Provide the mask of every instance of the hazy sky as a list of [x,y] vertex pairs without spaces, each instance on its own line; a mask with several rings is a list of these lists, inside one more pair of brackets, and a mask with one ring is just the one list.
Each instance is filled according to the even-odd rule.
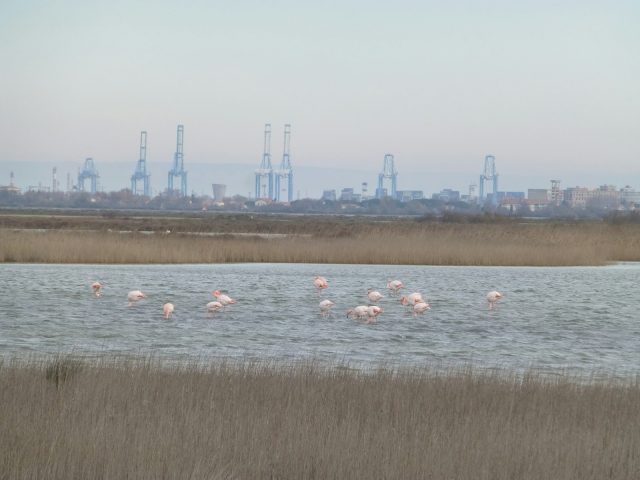
[[564,175],[571,171],[601,174],[605,183],[609,172],[626,172],[640,180],[640,1],[404,1],[384,2],[345,0],[332,2],[270,1],[111,1],[107,2],[4,0],[0,3],[0,161],[81,161],[90,156],[100,163],[130,160],[132,172],[138,155],[139,131],[148,130],[149,161],[172,163],[177,123],[185,124],[185,162],[260,163],[264,122],[273,123],[272,153],[275,166],[281,161],[283,123],[292,123],[292,166],[339,166],[380,170],[385,152],[394,153],[398,171],[468,171],[476,180],[486,153],[493,153],[503,180],[510,174]]

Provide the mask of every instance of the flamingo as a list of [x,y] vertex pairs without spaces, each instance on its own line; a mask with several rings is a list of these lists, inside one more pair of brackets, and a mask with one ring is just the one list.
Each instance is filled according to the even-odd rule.
[[366,322],[367,324],[376,323],[376,319],[382,312],[383,314],[383,310],[381,307],[375,306],[369,306],[367,310],[367,317],[368,317]]
[[393,294],[397,294],[400,289],[404,287],[403,283],[399,280],[388,280],[387,287]]
[[134,290],[129,292],[127,297],[129,303],[127,305],[132,306],[141,299],[146,298],[145,294],[139,290]]
[[330,300],[326,299],[328,300],[323,300],[319,302],[320,313],[322,317],[326,317],[330,315],[331,314],[331,310],[335,303]]
[[91,286],[96,297],[101,297],[102,293],[101,294],[102,284],[98,281],[94,281]]
[[489,309],[493,309],[496,305],[497,303],[503,296],[500,292],[496,291],[492,291],[487,294],[487,302],[488,300]]
[[165,319],[169,319],[171,316],[174,310],[174,305],[171,303],[165,303],[163,306],[163,311],[164,317]]
[[207,303],[206,308],[207,306],[207,311],[212,314],[216,312],[220,311],[224,309],[224,307],[222,303],[218,301],[214,301]]
[[321,276],[316,276],[313,283],[316,288],[318,293],[322,290],[328,288],[328,284],[327,279]]
[[357,319],[364,318],[368,316],[369,306],[363,305],[361,305],[347,311],[347,317]]
[[228,305],[237,303],[235,299],[233,299],[227,295],[226,294],[222,294],[219,290],[213,291],[213,295],[217,298],[218,302],[222,304],[223,308],[224,311]]
[[376,291],[370,288],[369,290],[368,288],[368,292],[367,296],[371,304],[372,303],[377,303],[381,298],[382,300],[383,296],[379,291]]
[[418,314],[422,314],[427,311],[431,309],[430,305],[424,301],[420,301],[413,306],[413,314],[416,318]]
[[415,304],[420,302],[424,302],[424,300],[421,293],[415,292],[407,296],[402,296],[400,299],[400,303],[405,306],[411,305],[415,305]]

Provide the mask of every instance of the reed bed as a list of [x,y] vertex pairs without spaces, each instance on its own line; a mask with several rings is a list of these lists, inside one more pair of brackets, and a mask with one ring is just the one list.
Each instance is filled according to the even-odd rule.
[[154,234],[83,231],[45,231],[0,229],[0,262],[127,264],[146,263],[243,263],[247,262],[436,265],[554,266],[601,265],[616,261],[640,261],[640,225],[578,224],[413,224],[388,222],[390,223],[327,226],[319,232],[288,234],[271,238],[239,232],[244,235],[225,234],[206,236],[184,233]]
[[639,479],[640,470],[640,385],[637,380],[623,383],[526,374],[489,373],[470,369],[435,372],[427,369],[358,371],[338,365],[324,367],[311,361],[288,365],[265,362],[217,362],[209,364],[171,365],[148,359],[110,359],[78,360],[62,357],[56,359],[6,360],[0,366],[0,478],[83,479],[87,478],[298,479],[446,478],[451,479]]

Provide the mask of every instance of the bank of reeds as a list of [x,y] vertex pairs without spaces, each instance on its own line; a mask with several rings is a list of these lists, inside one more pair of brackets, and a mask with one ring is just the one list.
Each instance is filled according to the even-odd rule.
[[391,222],[387,224],[329,225],[314,233],[291,234],[267,238],[257,235],[242,235],[226,234],[206,236],[183,233],[132,233],[72,231],[45,231],[0,229],[0,262],[77,263],[225,263],[233,262],[385,264],[539,266],[601,265],[613,261],[640,261],[640,225],[578,224],[429,224]]
[[307,363],[290,365],[218,362],[208,365],[164,365],[148,359],[78,361],[62,357],[55,360],[5,361],[0,367],[0,478],[37,478],[60,479],[113,478],[353,479],[392,478],[503,479],[638,479],[640,471],[640,385],[637,380],[626,383],[542,376],[534,373],[521,375],[454,370],[442,374],[418,369],[403,371],[383,369],[368,373]]

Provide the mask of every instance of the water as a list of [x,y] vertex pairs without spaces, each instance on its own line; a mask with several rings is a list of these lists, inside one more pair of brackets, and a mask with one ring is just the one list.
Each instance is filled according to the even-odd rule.
[[[537,267],[439,267],[411,266],[263,264],[201,265],[40,265],[0,264],[0,356],[24,356],[73,352],[77,354],[141,354],[180,359],[222,357],[269,359],[306,358],[364,364],[455,366],[471,364],[490,368],[497,367],[518,370],[533,368],[549,372],[609,373],[621,376],[640,375],[640,298],[637,287],[640,264],[620,264],[604,267],[543,268]],[[422,292],[433,310],[415,319],[385,288],[387,279],[400,278],[407,287],[404,293]],[[386,296],[378,303],[386,310],[374,326],[345,318],[346,309],[366,303],[366,292],[369,287],[378,289]],[[204,309],[214,289],[225,290],[239,302],[211,318]],[[495,310],[487,310],[486,293],[496,288],[506,296]],[[332,318],[319,317],[318,302],[327,297],[336,303]],[[134,307],[127,306],[126,292],[139,288],[149,296]],[[315,275],[324,275],[329,281],[329,288],[318,295],[312,284]],[[161,307],[167,300],[175,304],[174,317],[164,320]],[[102,298],[93,297],[89,284],[98,279],[104,285]]]

